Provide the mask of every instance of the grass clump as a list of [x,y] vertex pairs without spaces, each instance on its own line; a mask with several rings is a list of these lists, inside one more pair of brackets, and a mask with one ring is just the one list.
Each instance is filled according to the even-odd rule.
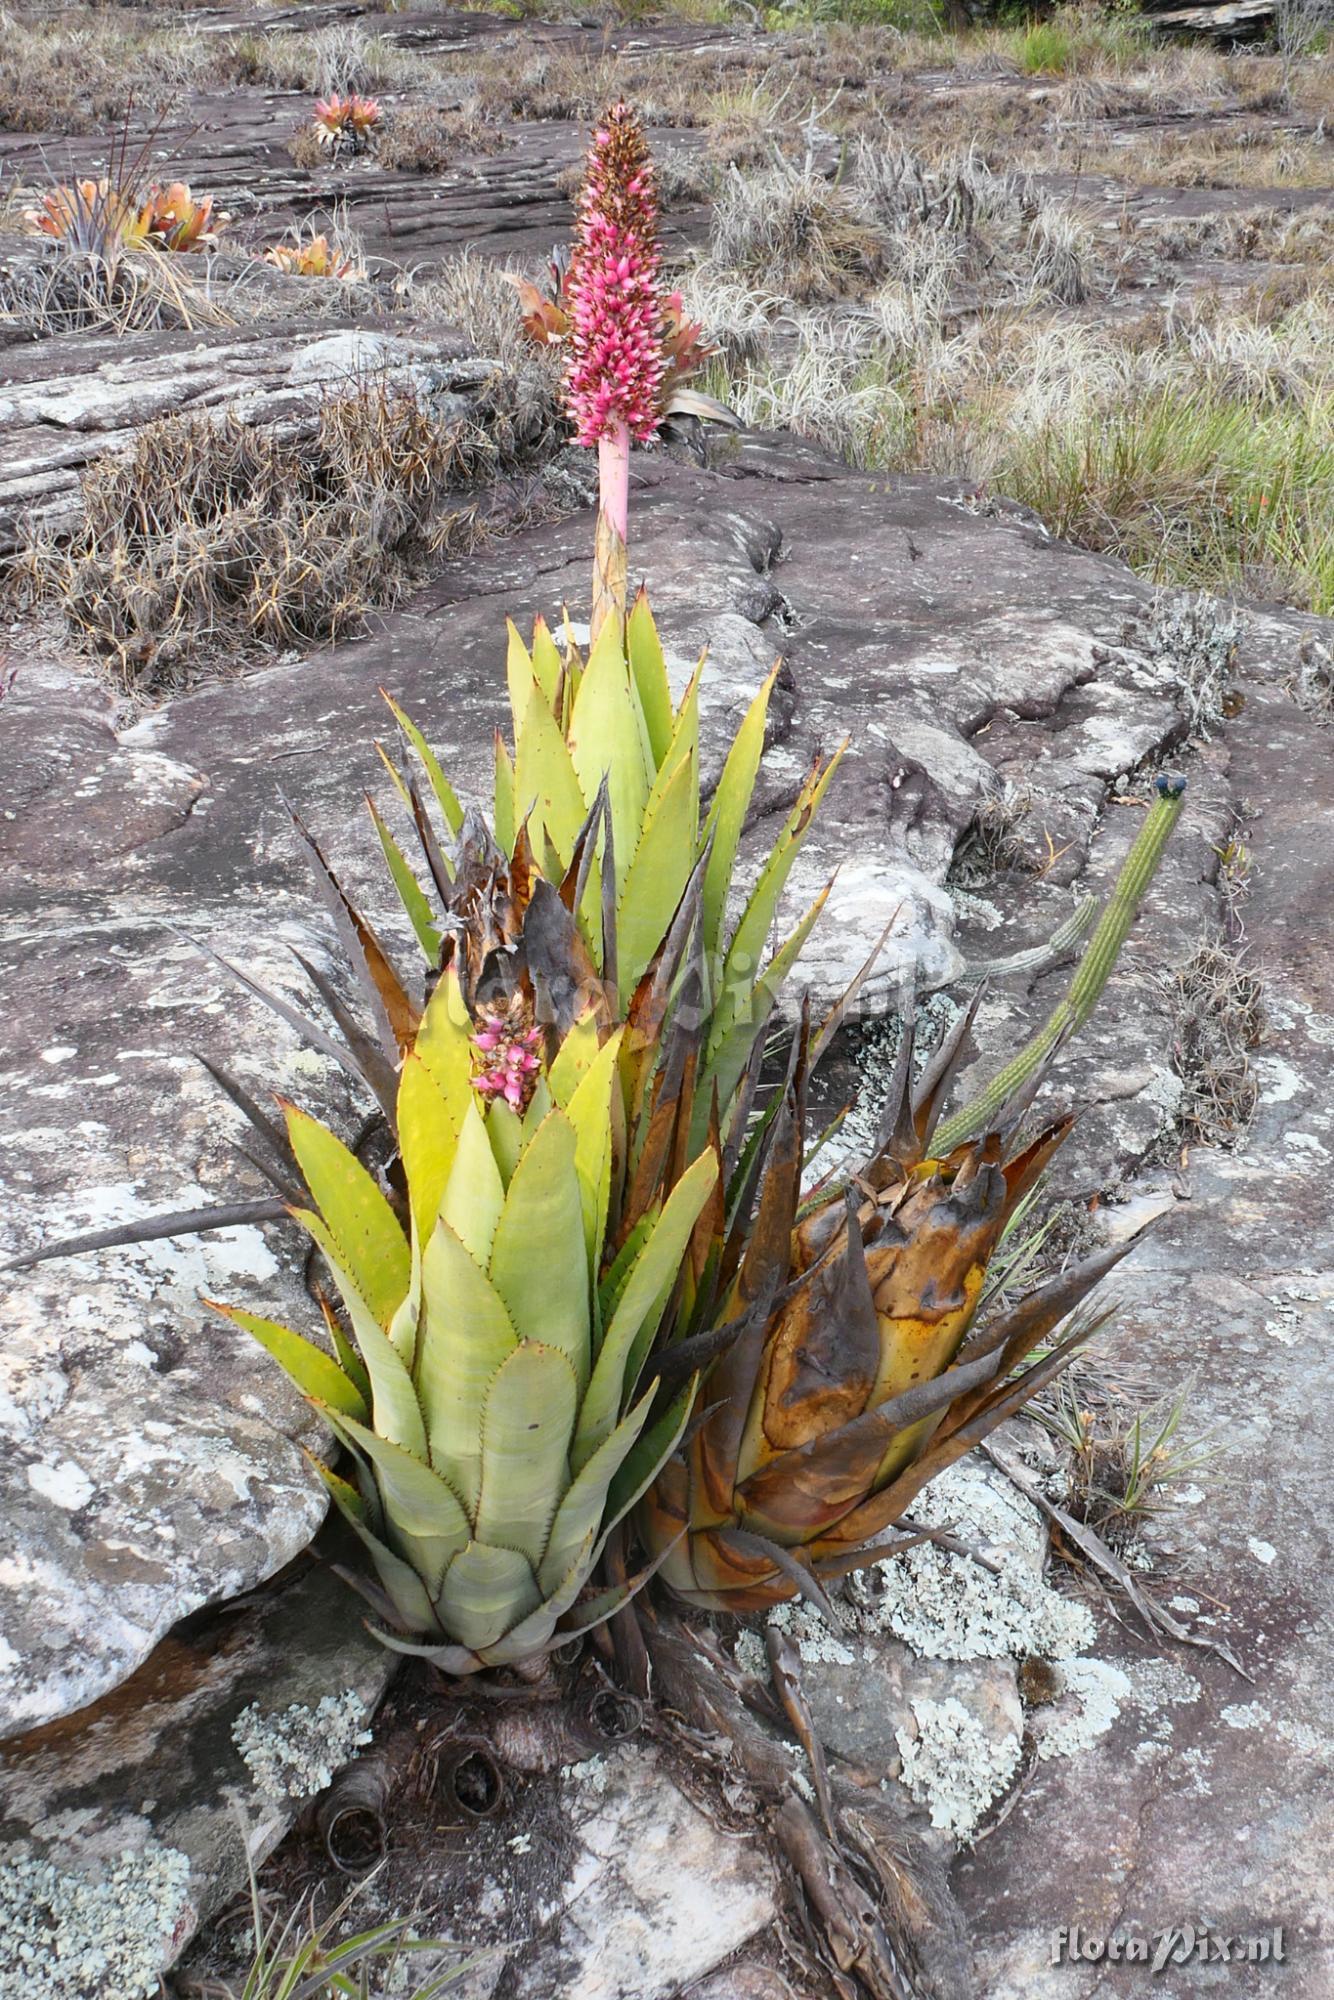
[[62,137],[92,132],[122,123],[133,112],[156,114],[211,71],[215,53],[212,41],[193,26],[174,23],[169,33],[146,11],[62,8],[35,18],[7,11],[0,15],[0,131],[51,132]]
[[[937,161],[883,140],[847,152],[841,181],[783,162],[747,180],[733,170],[715,215],[711,243],[686,282],[691,305],[719,349],[709,388],[749,422],[789,428],[864,467],[966,478],[1033,507],[1058,535],[1120,557],[1161,584],[1288,601],[1321,614],[1334,610],[1334,342],[1323,300],[1329,231],[1302,218],[1261,229],[1255,217],[1236,218],[1236,234],[1284,249],[1293,261],[1245,299],[1208,293],[1185,309],[1170,304],[1116,319],[1076,310],[1121,288],[1157,250],[1157,233],[1103,232],[1078,208],[1050,198],[1025,174],[995,171],[975,148]],[[1211,724],[1198,701],[1190,712],[1203,727]]]
[[1156,580],[1288,599],[1322,614],[1334,608],[1334,389],[1325,388],[1294,404],[1228,390],[1205,381],[1197,386],[1151,385],[1113,403],[1087,402],[1051,416],[1036,430],[1011,434],[998,458],[993,477],[1007,494],[1035,508],[1057,535],[1117,555]]
[[144,427],[127,456],[99,460],[83,475],[83,519],[68,539],[30,546],[17,569],[35,600],[60,601],[75,641],[108,664],[122,685],[147,693],[177,682],[213,657],[336,639],[360,628],[369,609],[388,603],[425,558],[472,541],[485,528],[483,477],[520,458],[526,428],[513,379],[500,377],[469,419],[443,421],[412,393],[375,382],[324,401],[309,437],[286,439],[234,417],[174,416]]
[[1329,149],[1322,136],[1291,133],[1276,135],[1271,127],[1260,125],[1218,132],[1198,131],[1135,134],[1134,145],[1094,145],[1080,156],[1081,172],[1182,188],[1322,188],[1329,185],[1331,175]]
[[315,31],[280,29],[245,31],[227,38],[216,47],[214,76],[221,80],[273,89],[309,92],[324,96],[407,86],[428,72],[423,56],[399,46],[386,34],[369,32],[360,21],[335,22]]
[[800,167],[781,161],[760,172],[745,176],[734,168],[726,176],[714,209],[710,258],[715,266],[763,282],[800,304],[823,301],[843,295],[851,280],[871,280],[884,268],[884,251],[863,202],[854,190],[831,183],[808,162]]
[[931,0],[778,0],[777,4],[763,8],[764,25],[772,31],[833,23],[846,26],[881,28],[907,35],[944,40],[947,34],[940,15]]
[[1191,1404],[1188,1392],[1127,1413],[1123,1398],[1094,1382],[1086,1369],[1063,1379],[1049,1404],[1034,1409],[1038,1422],[1067,1449],[1068,1510],[1116,1549],[1132,1544],[1146,1523],[1170,1499],[1172,1490],[1198,1477],[1216,1456],[1218,1447],[1210,1438],[1190,1442],[1181,1432]]
[[1064,75],[1121,69],[1144,57],[1150,34],[1145,22],[1126,6],[1060,5],[1044,18],[1032,18],[1022,27],[1000,33],[996,47],[1025,75]]
[[445,109],[429,103],[409,103],[394,110],[377,137],[376,156],[379,166],[398,172],[430,174],[444,172],[464,153],[471,155],[496,153],[509,144],[504,135],[467,110]]

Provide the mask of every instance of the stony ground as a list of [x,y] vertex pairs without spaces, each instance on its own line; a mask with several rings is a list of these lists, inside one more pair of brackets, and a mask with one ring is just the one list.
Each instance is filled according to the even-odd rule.
[[[833,1106],[883,1073],[889,975],[911,963],[927,989],[1040,946],[1125,852],[1160,768],[1189,777],[1188,814],[1107,1002],[1054,1088],[1089,1107],[1052,1187],[1051,1258],[1162,1213],[1118,1283],[1124,1306],[1077,1383],[1110,1479],[1135,1412],[1186,1399],[1158,1507],[1117,1544],[1188,1639],[1152,1635],[994,1471],[941,1497],[942,1517],[1002,1556],[1003,1586],[932,1552],[851,1615],[846,1641],[798,1630],[819,1728],[838,1755],[889,1784],[910,1828],[952,1865],[985,2000],[1142,1991],[1142,1967],[1051,1963],[1054,1933],[1285,1932],[1284,1965],[1169,1965],[1154,1991],[1327,1995],[1332,1985],[1327,1457],[1319,1400],[1334,1284],[1328,1175],[1334,1007],[1334,634],[1317,559],[1256,530],[1205,549],[1184,486],[1159,517],[1165,572],[1070,510],[1093,550],[1050,534],[1023,466],[967,399],[1020,426],[1013,376],[1042,348],[1048,406],[1095,364],[1130,387],[1146,353],[1155,395],[1182,365],[1281,406],[1326,383],[1317,304],[1334,234],[1320,64],[1285,78],[1276,58],[1075,48],[1061,74],[1024,74],[1022,43],[680,22],[611,27],[318,7],[191,14],[166,65],[150,18],[95,11],[75,56],[51,64],[52,18],[20,10],[0,150],[5,186],[96,170],[129,103],[163,97],[152,153],[235,215],[206,287],[128,330],[42,318],[21,231],[3,242],[0,527],[19,560],[6,612],[13,685],[0,701],[7,1241],[14,1252],[160,1208],[261,1193],[194,1050],[355,1126],[361,1111],[327,1061],[234,988],[199,941],[312,1005],[293,948],[325,964],[331,947],[278,800],[279,783],[372,905],[384,906],[359,795],[385,790],[374,750],[387,686],[438,744],[461,792],[480,795],[503,702],[502,622],[584,597],[587,469],[560,444],[548,370],[522,352],[509,291],[471,261],[515,256],[532,272],[567,226],[569,170],[609,84],[640,97],[668,166],[668,241],[725,352],[718,386],[755,422],[739,438],[687,439],[636,461],[634,548],[680,677],[707,643],[706,760],[713,767],[757,678],[782,657],[755,844],[818,745],[852,743],[791,900],[839,872],[807,977],[832,996],[893,917],[884,969],[826,1087]],[[47,1903],[100,1973],[108,2000],[171,1956],[242,1879],[237,1807],[259,1861],[367,1718],[385,1679],[331,1576],[301,1558],[323,1506],[299,1449],[320,1440],[260,1358],[198,1305],[200,1291],[304,1311],[299,1252],[283,1232],[245,1230],[43,1265],[6,1278],[4,1635],[0,1906],[16,1931]],[[504,1948],[471,1990],[585,2000],[733,2000],[819,1992],[753,1804],[710,1785],[671,1735],[607,1724],[595,1677],[575,1682],[576,1735],[535,1749],[472,1719],[503,1774],[503,1809],[441,1788],[439,1744],[461,1725],[438,1691],[403,1682],[377,1729],[404,1792],[378,1909],[401,1910],[429,1883],[421,1927]],[[901,204],[872,212],[870,168],[814,263],[720,223],[737,182],[778,171],[831,186],[841,152],[888,128],[921,164],[931,245],[906,256]],[[268,604],[228,583],[220,518],[167,498],[218,466],[178,415],[241,417],[277,456],[228,505]],[[294,144],[313,91],[342,80],[380,91],[420,164],[313,161]],[[264,275],[243,254],[312,217],[342,232],[359,261],[350,285]],[[994,978],[978,1022],[982,1073],[1061,992],[1063,969]],[[262,1877],[271,1908],[330,1878],[309,1813]],[[1051,1434],[1030,1429],[1005,1446],[1045,1495],[1079,1485]],[[389,404],[354,484],[335,416],[372,391]],[[234,1974],[234,1921],[198,1949],[189,1978]],[[1301,496],[1314,534],[1330,533],[1319,459]],[[410,449],[445,494],[427,507],[400,476]],[[777,396],[817,355],[837,363],[796,403]],[[977,135],[990,179],[938,165]],[[1036,176],[1037,196],[992,185],[1016,164]],[[1158,587],[1210,580],[1237,604]],[[292,561],[321,534],[315,585]],[[921,365],[902,373],[903,312]],[[323,468],[313,501],[291,459]]]

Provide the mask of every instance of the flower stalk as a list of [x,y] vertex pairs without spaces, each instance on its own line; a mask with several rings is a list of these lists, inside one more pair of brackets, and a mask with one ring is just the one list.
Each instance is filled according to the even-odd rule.
[[632,441],[648,442],[657,427],[666,361],[663,340],[666,307],[659,282],[658,209],[653,169],[638,119],[627,105],[612,105],[590,147],[570,276],[572,351],[564,387],[578,442],[599,452],[599,503],[596,529],[591,627],[594,640],[610,617],[623,628],[626,614],[629,458]]

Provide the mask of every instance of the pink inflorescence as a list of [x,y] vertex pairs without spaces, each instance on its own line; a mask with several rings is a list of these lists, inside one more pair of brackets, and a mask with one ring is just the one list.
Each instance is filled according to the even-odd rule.
[[566,394],[580,444],[592,447],[623,424],[642,443],[652,437],[660,418],[660,394],[666,363],[663,345],[664,303],[659,284],[660,255],[657,244],[657,199],[652,166],[637,118],[625,104],[612,106],[590,149],[570,276],[572,307],[572,355],[566,378]]
[[526,1109],[541,1066],[542,1032],[541,1027],[525,1025],[523,1017],[512,1011],[503,1013],[495,1011],[481,1013],[479,1026],[473,1037],[473,1047],[480,1059],[480,1065],[473,1077],[474,1086],[483,1097],[500,1097],[516,1111]]

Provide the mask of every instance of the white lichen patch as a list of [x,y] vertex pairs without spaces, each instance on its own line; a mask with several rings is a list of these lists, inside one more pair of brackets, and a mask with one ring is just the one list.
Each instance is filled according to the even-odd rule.
[[1088,1608],[1051,1590],[1042,1577],[1047,1538],[1040,1516],[1015,1490],[985,1467],[961,1462],[933,1481],[913,1510],[921,1525],[951,1530],[1002,1567],[999,1575],[971,1558],[925,1543],[852,1579],[849,1591],[862,1630],[889,1630],[927,1658],[962,1660],[1038,1655],[1059,1660],[1078,1653],[1092,1643],[1095,1627]]
[[1271,1711],[1257,1700],[1246,1704],[1231,1705],[1220,1710],[1220,1719],[1227,1727],[1241,1731],[1263,1730],[1268,1728],[1272,1721]]
[[[768,1614],[767,1623],[783,1632],[794,1641],[805,1664],[854,1665],[859,1657],[858,1651],[813,1607],[800,1599],[776,1607]],[[740,1632],[733,1655],[742,1669],[764,1680],[768,1675],[768,1658],[763,1640],[757,1632],[747,1631]]]
[[940,1702],[916,1697],[911,1704],[916,1730],[900,1729],[895,1734],[902,1761],[902,1780],[915,1801],[928,1809],[932,1825],[962,1842],[969,1839],[990,1805],[1004,1792],[1019,1763],[1022,1739],[1014,1732],[996,1739],[960,1701],[952,1697]]
[[128,1851],[91,1873],[74,1873],[25,1843],[11,1846],[0,1853],[0,1938],[4,1939],[0,1990],[31,2000],[139,2000],[160,1991],[159,1972],[190,1927],[189,1858],[175,1849],[151,1841],[137,1851]]
[[1060,1667],[1064,1693],[1044,1724],[1036,1748],[1041,1760],[1077,1754],[1105,1735],[1135,1691],[1126,1672],[1109,1662],[1088,1658],[1065,1660]]
[[274,1803],[311,1798],[329,1785],[336,1771],[371,1739],[369,1705],[359,1693],[349,1688],[339,1695],[326,1695],[314,1706],[296,1702],[279,1714],[265,1716],[253,1702],[236,1717],[231,1736],[262,1796]]
[[1134,1701],[1145,1712],[1151,1713],[1164,1708],[1193,1705],[1200,1701],[1203,1691],[1200,1682],[1176,1660],[1164,1657],[1136,1661],[1128,1669]]

